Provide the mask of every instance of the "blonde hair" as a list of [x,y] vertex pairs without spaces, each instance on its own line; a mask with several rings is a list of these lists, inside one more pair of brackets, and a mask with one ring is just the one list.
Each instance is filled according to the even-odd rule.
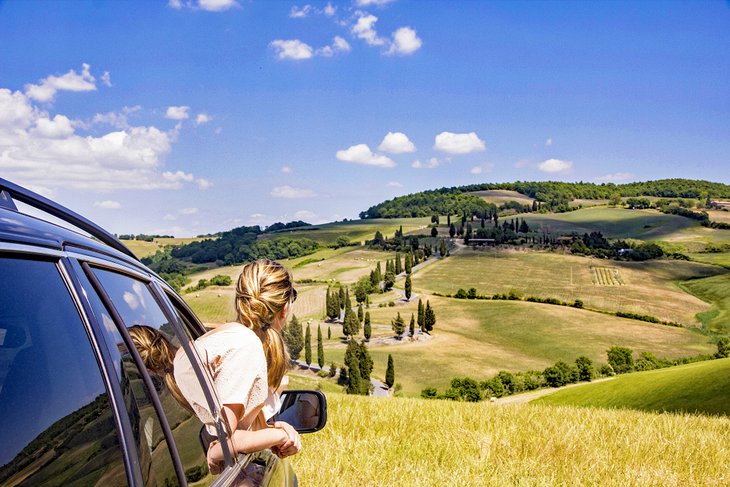
[[293,278],[286,268],[277,262],[265,259],[261,259],[250,263],[244,266],[238,280],[235,301],[237,316],[237,321],[251,329],[258,335],[262,342],[267,362],[269,387],[278,388],[288,367],[289,356],[280,332],[270,326],[286,305],[296,300],[296,291],[293,287]]
[[166,384],[169,391],[179,404],[189,411],[194,412],[192,408],[187,401],[181,392],[174,379],[173,370],[173,362],[177,350],[169,341],[166,336],[156,329],[143,325],[134,325],[127,330],[146,368],[158,374],[163,375]]

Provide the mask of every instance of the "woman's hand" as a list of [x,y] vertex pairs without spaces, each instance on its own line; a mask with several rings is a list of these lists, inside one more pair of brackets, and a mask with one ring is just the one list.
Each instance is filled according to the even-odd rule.
[[287,434],[287,439],[282,444],[272,447],[272,451],[278,456],[282,458],[293,455],[301,451],[301,438],[298,432],[288,423],[281,421],[274,422],[274,428],[283,430]]
[[222,457],[222,449],[220,444],[218,440],[214,440],[209,446],[206,454],[209,471],[212,475],[217,475],[221,473],[223,469],[224,465],[224,461]]

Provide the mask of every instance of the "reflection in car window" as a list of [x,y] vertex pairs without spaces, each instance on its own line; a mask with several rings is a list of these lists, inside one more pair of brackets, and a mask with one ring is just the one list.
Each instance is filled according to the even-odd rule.
[[[120,379],[125,392],[131,421],[135,427],[146,485],[164,485],[165,480],[176,479],[168,448],[150,398],[150,393],[146,388],[139,371],[119,333],[114,326],[104,326],[110,342],[118,344],[112,352],[120,366]],[[147,369],[151,378],[175,440],[188,482],[201,482],[197,485],[207,485],[213,481],[213,476],[208,473],[205,452],[199,440],[199,435],[203,425],[198,418],[177,401],[165,383],[165,370]],[[147,286],[142,282],[124,275],[95,268],[94,273],[102,284],[127,328],[142,326],[160,331],[173,347],[179,347],[179,341],[172,328]],[[104,322],[114,324],[108,313],[98,301],[94,306]]]
[[0,294],[3,303],[0,309],[0,430],[2,437],[0,444],[0,485],[48,485],[52,486],[101,485],[105,487],[128,485],[111,406],[89,340],[77,310],[54,262],[0,256]]

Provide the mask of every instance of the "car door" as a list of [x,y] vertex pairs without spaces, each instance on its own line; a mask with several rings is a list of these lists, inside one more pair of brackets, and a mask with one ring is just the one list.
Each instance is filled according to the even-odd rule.
[[[192,411],[176,397],[168,382],[165,371],[149,369],[131,335],[136,327],[146,327],[160,333],[174,349],[182,348],[200,368],[201,387],[211,402],[211,410],[220,410],[210,390],[197,358],[192,353],[190,342],[201,330],[183,330],[178,317],[150,277],[133,270],[98,261],[86,261],[81,264],[82,279],[86,280],[93,292],[89,294],[89,304],[106,340],[123,397],[123,403],[131,425],[144,485],[161,486],[191,483],[198,485],[231,485],[241,469],[229,456],[228,466],[220,476],[212,476],[208,470],[204,447],[199,438],[203,425]],[[225,430],[218,424],[218,437],[224,437]]]

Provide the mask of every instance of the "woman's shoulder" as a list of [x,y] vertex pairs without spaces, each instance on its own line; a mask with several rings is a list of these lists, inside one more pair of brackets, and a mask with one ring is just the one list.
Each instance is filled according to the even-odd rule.
[[215,329],[207,333],[198,339],[197,342],[203,344],[208,351],[213,347],[234,348],[244,346],[252,346],[256,348],[262,348],[262,344],[255,332],[244,325],[236,322],[231,322],[219,326]]

